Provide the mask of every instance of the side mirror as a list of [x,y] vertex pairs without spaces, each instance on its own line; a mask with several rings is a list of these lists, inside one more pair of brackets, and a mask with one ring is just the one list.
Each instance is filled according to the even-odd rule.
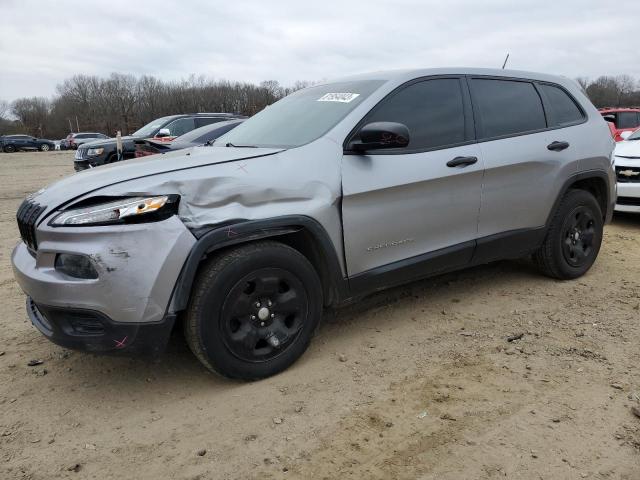
[[157,138],[159,138],[171,136],[171,133],[169,129],[167,128],[161,128],[156,135]]
[[358,133],[361,142],[354,141],[348,146],[352,150],[362,152],[370,150],[398,148],[403,148],[408,146],[410,139],[409,130],[406,125],[394,122],[375,122],[364,125]]
[[626,140],[634,133],[630,131],[624,131],[620,133],[620,137],[624,140]]

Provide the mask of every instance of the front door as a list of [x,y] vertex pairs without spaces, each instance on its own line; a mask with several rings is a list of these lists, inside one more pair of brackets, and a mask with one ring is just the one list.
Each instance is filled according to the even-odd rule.
[[[473,126],[466,87],[461,79],[453,77],[439,77],[411,82],[386,97],[362,120],[361,125],[382,121],[399,122],[409,127],[410,141],[407,147],[400,149],[371,151],[364,154],[344,154],[343,159],[343,225],[346,263],[349,277],[397,270],[406,266],[411,275],[420,276],[420,265],[437,265],[436,270],[463,266],[470,261],[477,233],[483,166],[480,150],[473,140]],[[447,262],[438,262],[445,257]]]

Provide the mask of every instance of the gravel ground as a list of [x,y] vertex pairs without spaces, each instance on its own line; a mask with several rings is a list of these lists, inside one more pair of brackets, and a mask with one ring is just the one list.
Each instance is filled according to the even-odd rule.
[[[603,249],[592,271],[577,281],[559,282],[540,276],[527,261],[501,262],[423,281],[381,293],[337,312],[329,312],[309,351],[289,370],[273,378],[249,384],[224,380],[206,372],[189,352],[180,334],[173,336],[167,353],[158,360],[99,357],[63,349],[48,342],[29,323],[24,308],[24,296],[11,276],[10,253],[19,238],[13,215],[24,196],[73,171],[71,152],[0,154],[0,290],[3,300],[0,311],[0,478],[5,479],[165,479],[334,479],[338,478],[371,479],[640,479],[640,420],[631,411],[640,404],[639,352],[640,328],[640,216],[617,216],[606,229]],[[32,359],[43,360],[42,365],[27,366]]]

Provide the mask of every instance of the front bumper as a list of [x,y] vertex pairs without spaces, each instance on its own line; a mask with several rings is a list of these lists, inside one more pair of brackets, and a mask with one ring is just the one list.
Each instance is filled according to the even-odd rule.
[[[49,338],[56,343],[69,343],[72,348],[99,349],[92,342],[72,336],[70,343],[64,339],[69,330],[62,327],[50,328],[53,333],[47,335],[40,317],[47,319],[53,324],[68,325],[67,313],[90,312],[97,317],[105,336],[98,342],[98,346],[111,343],[137,332],[137,337],[154,326],[160,329],[167,321],[168,307],[175,284],[188,255],[195,243],[195,238],[178,217],[174,216],[166,220],[152,223],[94,227],[52,227],[43,222],[36,231],[38,250],[34,253],[22,242],[15,247],[12,256],[14,275],[21,288],[38,308],[39,316],[31,309],[32,322]],[[55,268],[55,257],[60,253],[83,255],[89,258],[98,275],[97,279],[82,279],[69,276]]]
[[27,313],[33,325],[46,337],[54,343],[66,348],[97,353],[156,354],[162,352],[165,348],[175,321],[175,315],[168,315],[160,322],[144,324],[137,324],[117,323],[96,311],[65,308],[56,308],[36,304],[31,298],[27,296],[26,305]]
[[615,207],[615,211],[620,212],[627,212],[640,213],[640,159],[621,157],[617,156],[615,162],[617,177],[617,198]]
[[627,212],[640,213],[640,182],[632,182],[626,183],[618,182],[617,187],[617,199],[615,207],[615,211],[620,212]]
[[87,160],[74,160],[74,170],[77,172],[92,168],[92,167]]

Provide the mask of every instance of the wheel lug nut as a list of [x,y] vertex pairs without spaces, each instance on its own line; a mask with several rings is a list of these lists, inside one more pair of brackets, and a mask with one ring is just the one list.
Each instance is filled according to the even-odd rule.
[[260,302],[256,302],[255,306],[258,308],[262,307],[261,306],[261,303]]
[[272,302],[270,300],[267,302],[267,306],[271,307],[272,306]]
[[251,320],[255,320],[256,318],[256,316],[255,315],[251,315]]
[[266,324],[263,322],[261,322],[261,326],[264,326]]
[[276,315],[272,313],[271,316],[271,318],[274,318],[275,316]]

